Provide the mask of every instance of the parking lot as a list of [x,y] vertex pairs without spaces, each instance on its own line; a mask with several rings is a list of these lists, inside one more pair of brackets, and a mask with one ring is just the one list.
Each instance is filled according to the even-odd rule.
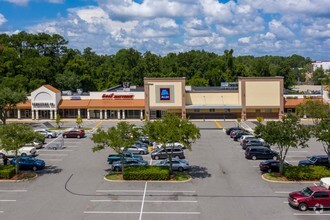
[[[64,148],[59,150],[43,149],[38,150],[38,158],[45,160],[47,165],[46,169],[38,171],[39,177],[31,181],[15,183],[9,182],[0,182],[0,219],[114,219],[118,220],[125,219],[143,220],[160,219],[218,219],[329,219],[330,210],[319,213],[313,211],[301,212],[290,207],[287,203],[288,193],[300,189],[314,183],[273,183],[262,180],[258,166],[260,161],[246,160],[243,151],[238,142],[233,141],[220,129],[235,126],[236,122],[222,121],[208,121],[206,122],[195,122],[201,130],[201,139],[194,143],[191,151],[185,150],[186,158],[192,166],[191,174],[193,179],[185,183],[163,182],[110,182],[103,179],[104,175],[111,169],[106,160],[108,154],[112,153],[111,148],[93,153],[91,149],[93,145],[89,133],[86,138],[78,139],[47,139],[48,144],[53,143],[64,143]],[[295,165],[300,160],[312,155],[324,154],[321,144],[312,140],[309,148],[289,150],[287,161]],[[115,125],[115,122],[105,122],[101,124],[97,122],[91,122],[90,126],[99,126],[105,128]],[[247,121],[245,127],[255,127],[253,123]],[[150,154],[143,157],[150,162]],[[141,121],[135,123],[141,126]]]

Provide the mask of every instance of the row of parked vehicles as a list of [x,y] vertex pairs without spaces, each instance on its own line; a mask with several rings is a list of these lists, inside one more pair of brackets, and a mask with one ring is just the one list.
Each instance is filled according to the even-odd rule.
[[[122,154],[110,154],[107,159],[108,163],[112,165],[112,171],[121,171],[123,166],[148,166],[148,161],[144,160],[142,156],[150,153],[152,159],[155,160],[163,159],[153,164],[155,166],[170,166],[169,156],[171,155],[172,159],[172,170],[181,172],[190,169],[189,161],[185,160],[184,150],[184,146],[177,142],[169,144],[169,143],[165,146],[151,142],[145,137],[140,137],[140,140],[130,147],[127,148],[120,153]],[[122,164],[121,157],[123,157],[124,164]]]
[[[270,149],[270,145],[261,138],[257,138],[252,134],[238,127],[234,127],[226,130],[226,134],[228,135],[236,141],[239,141],[242,147],[245,151],[245,157],[248,159],[268,159],[259,163],[259,167],[262,172],[279,172],[280,163],[277,159],[278,157],[278,153]],[[325,209],[330,208],[330,177],[326,177],[321,179],[319,185],[315,185],[307,187],[299,191],[296,191],[289,194],[288,199],[290,206],[297,208],[302,211],[305,211],[312,207],[314,210],[321,209]],[[328,156],[326,155],[317,155],[315,156],[309,157],[305,160],[299,161],[298,166],[324,166],[329,167]],[[285,162],[283,166],[291,166],[289,163]]]
[[[21,170],[32,170],[34,171],[42,169],[45,167],[45,161],[36,158],[37,154],[37,149],[42,148],[45,143],[46,138],[57,138],[60,134],[54,131],[47,129],[38,129],[34,131],[44,135],[45,139],[41,141],[33,141],[32,143],[28,143],[24,146],[18,149],[17,153],[18,157],[15,157],[16,153],[14,150],[7,151],[3,149],[0,149],[0,158],[7,162],[7,157],[12,157],[9,163],[15,165],[18,160],[18,162]],[[80,138],[85,137],[85,131],[82,129],[70,129],[62,133],[63,138]],[[46,148],[57,149],[57,147],[48,144]]]

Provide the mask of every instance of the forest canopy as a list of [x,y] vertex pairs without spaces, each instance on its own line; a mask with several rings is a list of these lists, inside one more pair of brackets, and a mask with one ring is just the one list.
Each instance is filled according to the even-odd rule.
[[97,55],[92,48],[87,47],[82,51],[68,47],[68,41],[58,34],[48,34],[44,33],[34,34],[21,32],[13,35],[0,34],[0,87],[9,87],[16,90],[30,92],[44,84],[50,84],[61,90],[75,90],[80,87],[85,91],[101,91],[113,86],[119,85],[123,82],[129,82],[137,86],[143,86],[143,77],[186,77],[187,85],[198,86],[220,86],[221,82],[235,82],[239,76],[250,77],[283,76],[286,89],[300,81],[305,82],[305,73],[311,71],[311,60],[295,54],[289,57],[271,56],[256,57],[252,56],[234,56],[234,50],[227,50],[221,55],[205,51],[198,51],[194,50],[178,53],[170,53],[165,56],[160,56],[147,51],[143,53],[131,48],[127,49],[121,49],[114,55]]

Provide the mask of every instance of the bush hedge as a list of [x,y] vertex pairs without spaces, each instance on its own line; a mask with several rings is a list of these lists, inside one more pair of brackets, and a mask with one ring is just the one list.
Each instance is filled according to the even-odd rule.
[[7,166],[2,165],[1,167],[0,165],[0,178],[4,179],[8,179],[12,178],[15,174],[15,166],[13,165],[5,165]]
[[321,178],[330,176],[330,169],[327,168],[323,166],[289,166],[284,168],[284,172],[283,175],[289,180],[297,180],[295,181],[302,180],[318,180]]
[[126,180],[169,180],[170,176],[169,167],[149,166],[143,166],[139,167],[126,167],[124,170],[123,175],[123,179]]

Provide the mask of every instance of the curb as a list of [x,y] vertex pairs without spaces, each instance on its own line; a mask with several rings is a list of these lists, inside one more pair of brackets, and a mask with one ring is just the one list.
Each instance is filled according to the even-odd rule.
[[0,182],[9,183],[14,183],[25,182],[33,180],[37,178],[38,176],[39,175],[35,173],[35,176],[31,178],[24,179],[18,180],[0,180]]
[[264,177],[265,174],[264,174],[262,175],[261,176],[262,180],[273,183],[278,183],[289,184],[304,183],[310,183],[312,184],[318,182],[316,181],[282,181],[270,180]]
[[144,182],[148,182],[163,183],[184,183],[188,182],[192,180],[192,177],[189,178],[189,179],[182,181],[170,181],[172,180],[165,181],[149,180],[111,180],[107,179],[104,175],[104,180],[110,182],[137,182],[137,183]]

